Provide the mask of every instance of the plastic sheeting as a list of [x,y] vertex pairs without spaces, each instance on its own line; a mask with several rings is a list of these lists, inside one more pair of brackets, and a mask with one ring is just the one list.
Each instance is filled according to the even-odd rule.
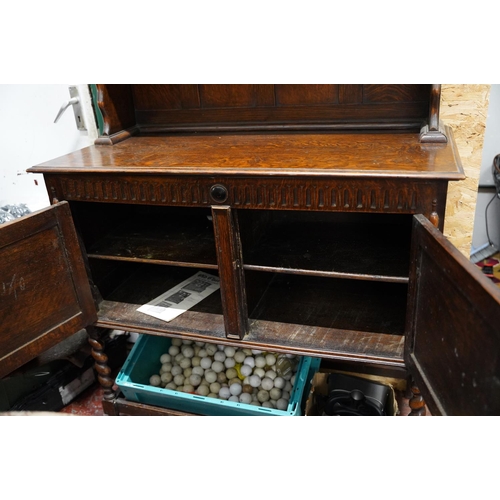
[[5,205],[0,207],[0,224],[10,221],[23,216],[31,212],[26,204],[21,204],[17,205]]

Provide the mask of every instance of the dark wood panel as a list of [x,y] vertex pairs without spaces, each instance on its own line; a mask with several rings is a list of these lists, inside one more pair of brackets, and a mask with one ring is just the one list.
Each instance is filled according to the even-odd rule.
[[396,102],[400,103],[409,102],[429,102],[431,89],[431,85],[415,84],[407,84],[403,85],[363,85],[363,103],[381,103]]
[[219,133],[228,133],[236,131],[309,130],[410,130],[418,132],[429,118],[430,84],[383,85],[311,84],[165,84],[106,85],[99,84],[99,106],[104,116],[105,129],[97,144],[113,144],[139,131],[142,135],[149,134],[195,131],[215,131]]
[[339,103],[344,104],[361,104],[363,101],[363,85],[354,85],[344,84],[339,86]]
[[96,317],[95,306],[91,295],[80,248],[75,234],[67,202],[3,225],[0,229],[0,298],[2,322],[0,340],[0,377],[21,366],[57,343],[93,322]]
[[[2,335],[0,335],[0,354],[12,351],[31,340],[34,331],[47,331],[53,323],[59,323],[79,312],[78,304],[69,269],[60,242],[60,236],[55,226],[35,234],[14,246],[2,248],[0,255],[3,268],[10,274],[3,276],[1,293],[2,297],[2,307],[7,306],[2,313]],[[56,255],[55,266],[45,267],[49,255]],[[40,309],[35,306],[37,299],[46,301],[42,308],[46,315],[40,313]],[[25,264],[22,268],[17,264],[21,258]],[[17,322],[22,312],[23,322]],[[40,264],[40,256],[44,262]]]
[[303,106],[251,107],[206,108],[202,111],[185,109],[175,110],[137,110],[137,120],[141,125],[141,135],[150,134],[201,131],[221,133],[228,133],[242,131],[262,131],[266,132],[283,131],[325,130],[329,131],[364,130],[402,130],[418,132],[428,117],[429,109],[428,103],[407,102],[404,107],[397,103],[389,102],[355,106],[350,104]]
[[423,216],[415,216],[415,231],[412,258],[410,297],[408,310],[407,341],[405,356],[409,369],[433,414],[462,415],[500,415],[500,295],[500,290],[473,265],[438,231]]
[[204,108],[240,108],[238,107],[251,108],[261,106],[272,106],[274,103],[274,96],[273,85],[241,84],[237,85],[219,84],[203,84],[198,86],[199,90],[201,105]]
[[98,98],[98,106],[103,116],[103,135],[108,137],[135,126],[136,125],[135,116],[135,110],[132,89],[131,85],[120,85],[108,84],[110,85],[97,84]]
[[136,110],[182,109],[200,108],[200,101],[198,91],[198,85],[192,84],[159,84],[155,85],[149,84],[135,84],[133,87],[134,101]]
[[[276,274],[254,311],[249,313],[251,319],[282,323],[287,323],[341,330],[349,330],[400,335],[404,334],[407,286],[400,284],[367,281],[343,280],[306,276]],[[252,278],[252,273],[246,271],[245,276],[248,283]]]
[[221,296],[224,314],[226,336],[231,337],[242,338],[248,331],[248,318],[241,250],[237,221],[233,215],[230,206],[212,206],[214,231],[216,240],[218,269],[221,282]]
[[339,85],[315,85],[275,84],[276,104],[279,106],[303,106],[333,104],[339,103]]

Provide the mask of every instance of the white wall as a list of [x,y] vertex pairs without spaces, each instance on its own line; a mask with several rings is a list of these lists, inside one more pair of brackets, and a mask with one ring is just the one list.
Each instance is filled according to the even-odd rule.
[[[485,219],[485,209],[487,205],[492,199],[495,193],[492,171],[492,166],[493,158],[500,153],[500,84],[492,84],[490,91],[490,99],[487,116],[479,184],[479,188],[475,214],[472,247],[472,254],[475,251],[488,244]],[[488,209],[487,215],[489,235],[492,242],[495,246],[500,247],[500,199],[497,197],[491,204]]]
[[54,120],[63,102],[68,101],[70,97],[68,88],[70,84],[43,84],[21,85],[1,84],[0,89],[0,205],[26,203],[33,212],[50,204],[42,174],[26,174],[27,168],[82,148],[92,144],[97,136],[95,121],[91,110],[90,97],[87,85],[78,85],[83,102],[83,115],[88,124],[88,131],[78,131],[72,108],[68,108],[55,125]]

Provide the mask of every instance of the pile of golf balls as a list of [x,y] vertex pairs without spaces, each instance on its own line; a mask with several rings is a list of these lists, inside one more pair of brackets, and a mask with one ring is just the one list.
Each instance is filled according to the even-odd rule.
[[149,378],[150,385],[193,394],[257,406],[261,406],[281,410],[287,410],[295,379],[299,360],[298,356],[281,354],[214,344],[177,339],[173,339],[167,353],[163,353],[160,358],[161,367],[158,373]]

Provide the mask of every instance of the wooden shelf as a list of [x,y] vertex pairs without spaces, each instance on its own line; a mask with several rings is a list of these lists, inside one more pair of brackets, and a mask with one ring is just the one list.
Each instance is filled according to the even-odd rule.
[[380,367],[385,369],[389,367],[404,371],[403,351],[404,347],[404,335],[372,333],[338,329],[262,320],[251,320],[249,333],[241,340],[225,338],[223,316],[189,310],[171,322],[167,323],[137,312],[135,306],[118,302],[104,301],[101,305],[96,325],[105,328],[130,330],[143,334],[157,335],[230,345],[235,347],[255,349],[266,349],[270,351],[317,357],[363,366]]
[[392,223],[379,224],[377,219],[370,215],[360,217],[336,217],[337,214],[328,214],[330,221],[316,220],[312,216],[305,219],[286,217],[279,221],[273,221],[264,228],[258,240],[252,245],[243,245],[244,265],[245,270],[256,270],[282,273],[301,274],[332,277],[408,283],[409,253],[411,237],[411,216],[401,216]]
[[390,367],[400,372],[400,377],[404,370],[404,335],[394,335],[378,333],[370,333],[347,330],[308,326],[300,324],[284,323],[260,320],[252,320],[250,326],[250,332],[241,344],[232,343],[232,345],[238,345],[252,349],[267,349],[271,351],[316,357],[346,363],[351,366],[358,365],[364,370],[373,368],[384,369]]
[[404,334],[405,322],[407,287],[403,284],[398,284],[369,281],[341,280],[303,276],[276,274],[270,282],[263,295],[250,315],[250,319],[288,324],[288,323],[321,328],[400,335]]
[[208,269],[217,269],[214,238],[212,224],[202,212],[180,221],[169,217],[166,211],[163,216],[157,215],[151,218],[140,216],[134,218],[112,229],[92,245],[88,250],[88,257],[94,259],[102,259],[147,262],[151,263]]
[[[104,300],[99,304],[98,319],[98,326],[148,333],[150,331],[159,334],[175,333],[180,334],[186,333],[204,336],[212,334],[224,338],[224,326],[220,293],[216,291],[192,308],[171,321],[166,322],[137,311],[138,308],[193,275],[197,271],[188,268],[125,263],[125,266],[121,265],[106,275],[101,271],[101,275],[114,286],[99,286]],[[116,282],[114,276],[120,277]]]
[[[139,270],[124,283],[108,294],[100,305],[97,326],[107,328],[128,330],[141,333],[220,343],[233,346],[285,352],[365,365],[391,367],[403,370],[404,325],[406,286],[398,284],[339,280],[301,276],[277,275],[250,317],[250,331],[242,340],[226,338],[219,294],[215,293],[190,310],[168,323],[138,312],[138,307],[190,275],[190,270],[183,268],[171,268],[178,273],[176,279],[164,280],[154,271],[149,275]],[[165,270],[165,266],[137,266],[143,268]],[[357,309],[352,306],[354,293],[357,300]],[[293,286],[286,285],[291,279]],[[145,290],[144,283],[149,284]]]

